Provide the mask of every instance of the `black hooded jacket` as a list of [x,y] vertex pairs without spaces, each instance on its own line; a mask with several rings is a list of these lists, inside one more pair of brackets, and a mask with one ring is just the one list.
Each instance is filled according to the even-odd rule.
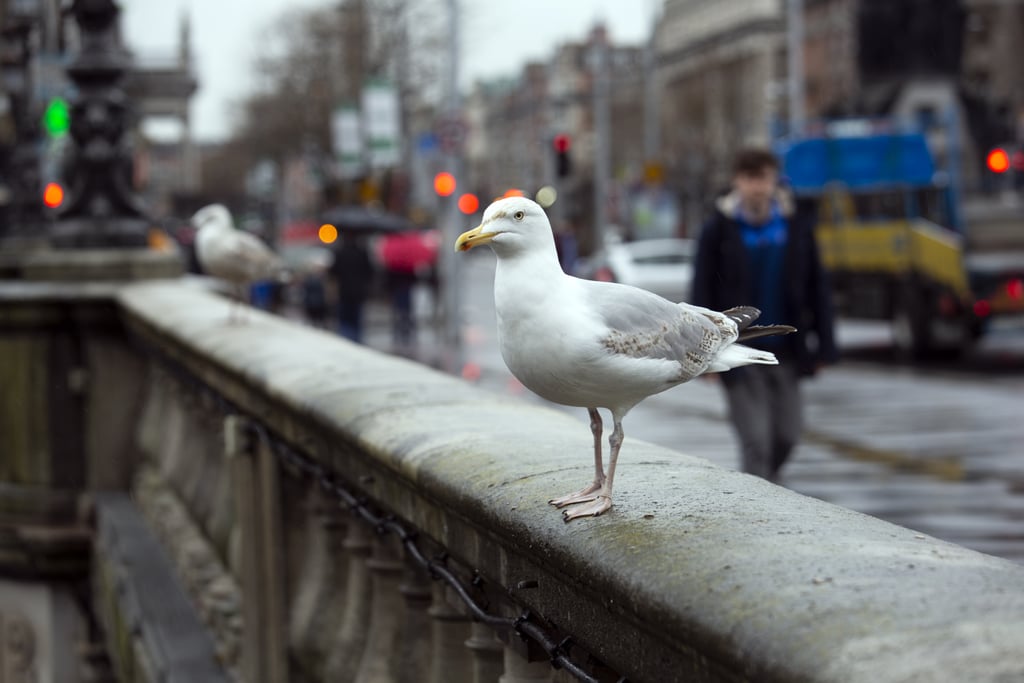
[[[827,272],[822,267],[813,230],[816,218],[816,207],[809,203],[796,203],[788,193],[780,192],[778,199],[780,209],[787,224],[787,241],[784,259],[783,304],[787,323],[797,327],[797,332],[782,338],[783,347],[779,357],[795,360],[802,375],[812,375],[821,364],[833,363],[839,358],[834,337],[834,315]],[[691,299],[691,303],[718,311],[741,305],[749,305],[752,300],[752,284],[740,227],[737,220],[739,200],[734,192],[719,197],[710,218],[703,226],[699,240]]]

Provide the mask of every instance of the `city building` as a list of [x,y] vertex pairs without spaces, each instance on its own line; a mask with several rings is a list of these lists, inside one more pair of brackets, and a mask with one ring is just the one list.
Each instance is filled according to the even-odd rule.
[[[644,94],[649,72],[645,70],[644,47],[614,45],[604,25],[595,26],[583,41],[560,45],[548,61],[527,64],[516,78],[477,83],[466,102],[466,118],[470,124],[466,149],[467,173],[471,186],[489,199],[515,187],[531,194],[544,185],[555,185],[561,197],[552,211],[556,222],[567,221],[576,227],[584,251],[593,243],[595,216],[597,212],[594,183],[595,171],[599,166],[598,150],[607,149],[603,197],[605,230],[623,221],[622,188],[642,172],[644,161]],[[554,141],[557,135],[567,147],[568,163],[559,171]],[[607,117],[607,127],[602,131],[598,125],[598,112],[602,107]],[[597,72],[594,64],[604,62],[605,70]]]
[[666,0],[654,38],[657,55],[658,81],[661,92],[661,134],[669,181],[681,194],[687,232],[694,233],[708,199],[729,182],[728,162],[735,150],[746,144],[768,144],[774,124],[785,116],[785,22],[780,0]]
[[[139,124],[136,136],[136,163],[152,171],[138,175],[142,184],[142,192],[155,215],[164,216],[170,213],[175,195],[196,194],[201,184],[199,150],[193,135],[190,108],[191,99],[199,87],[191,44],[191,23],[187,16],[183,15],[179,27],[179,43],[176,55],[161,55],[139,54],[133,56],[133,67],[125,81],[126,96],[135,104]],[[151,139],[144,132],[143,121],[158,119],[170,122],[176,138],[170,141]]]
[[662,17],[655,34],[661,102],[661,126],[670,179],[683,198],[689,223],[698,218],[707,199],[728,182],[728,161],[738,145],[769,142],[785,134],[790,92],[787,58],[787,11],[796,6],[803,12],[802,69],[806,132],[819,133],[825,121],[841,118],[891,119],[926,130],[941,165],[959,158],[959,176],[970,191],[985,185],[984,156],[993,145],[1018,143],[1024,135],[1024,75],[1017,66],[1016,51],[1024,36],[1024,3],[1020,0],[824,0],[665,0]]

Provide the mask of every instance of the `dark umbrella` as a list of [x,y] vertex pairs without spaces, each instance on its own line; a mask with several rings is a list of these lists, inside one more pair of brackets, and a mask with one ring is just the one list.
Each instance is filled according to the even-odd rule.
[[364,206],[350,205],[346,206],[337,206],[326,210],[322,215],[322,222],[334,225],[340,232],[375,233],[395,233],[415,230],[416,226],[412,222],[401,216],[395,214],[374,210]]

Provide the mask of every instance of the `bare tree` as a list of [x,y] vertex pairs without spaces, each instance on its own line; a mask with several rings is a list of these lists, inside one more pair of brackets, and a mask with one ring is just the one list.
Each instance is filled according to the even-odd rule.
[[330,127],[331,111],[343,102],[357,103],[365,80],[380,76],[398,84],[404,112],[435,95],[443,49],[437,0],[346,0],[339,6],[288,11],[264,31],[254,69],[262,76],[256,90],[240,102],[244,117],[231,139],[245,151],[231,156],[233,160],[250,162],[267,158],[281,161],[293,155],[312,153],[326,156],[331,148]]

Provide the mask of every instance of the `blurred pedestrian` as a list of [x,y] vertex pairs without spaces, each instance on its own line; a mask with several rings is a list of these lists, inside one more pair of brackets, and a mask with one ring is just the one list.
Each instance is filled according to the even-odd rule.
[[554,234],[557,256],[563,272],[572,275],[574,273],[578,256],[578,247],[574,225],[568,220],[563,220],[558,222]]
[[300,302],[306,321],[314,327],[324,329],[328,327],[329,310],[328,297],[327,275],[335,259],[335,253],[326,247],[318,247],[305,254],[301,264],[301,278],[298,283],[299,287]]
[[302,304],[304,313],[308,322],[316,328],[326,328],[328,310],[326,288],[322,271],[313,269],[305,274],[301,283]]
[[386,273],[387,279],[387,286],[391,297],[392,315],[392,342],[395,349],[400,351],[409,350],[415,345],[416,327],[413,311],[413,289],[417,281],[416,273],[398,269],[388,268]]
[[331,270],[337,286],[337,305],[339,333],[344,337],[359,344],[363,342],[363,322],[365,305],[370,293],[374,273],[368,250],[362,237],[344,229],[340,235],[340,241]]
[[730,419],[740,444],[742,470],[776,482],[802,431],[802,409],[799,387],[800,378],[814,375],[821,366],[839,359],[834,339],[834,317],[828,280],[820,261],[814,231],[816,208],[811,202],[797,202],[791,193],[779,185],[780,162],[768,149],[745,148],[734,158],[731,191],[717,198],[700,235],[693,284],[692,303],[719,311],[740,305],[754,305],[762,311],[757,324],[791,324],[799,329],[795,334],[751,340],[748,345],[771,351],[779,358],[779,366],[745,366],[720,375],[727,399]]
[[427,277],[431,269],[436,265],[439,237],[437,231],[411,231],[386,235],[381,243],[380,257],[385,269],[387,287],[391,298],[392,314],[392,342],[395,349],[401,352],[412,350],[416,340],[416,324],[413,307],[413,290],[422,277]]

